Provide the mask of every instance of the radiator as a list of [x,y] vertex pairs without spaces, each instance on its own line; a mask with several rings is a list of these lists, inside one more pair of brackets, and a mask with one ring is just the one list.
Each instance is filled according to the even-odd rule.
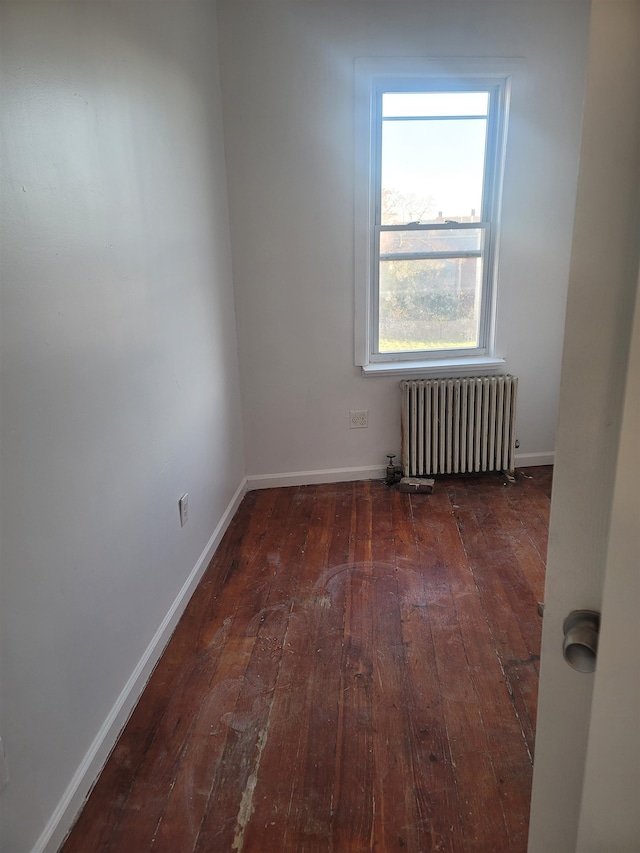
[[516,397],[518,381],[516,376],[501,376],[441,379],[420,381],[404,380],[400,383],[402,391],[402,465],[405,476],[423,476],[427,475],[492,471],[505,471],[512,477],[514,469]]

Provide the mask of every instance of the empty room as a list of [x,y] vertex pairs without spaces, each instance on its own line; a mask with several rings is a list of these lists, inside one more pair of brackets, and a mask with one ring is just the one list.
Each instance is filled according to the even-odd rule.
[[640,843],[638,600],[638,272],[640,248],[640,0],[1,0],[2,96],[0,371],[0,845],[2,853],[409,850],[460,853],[632,853]]

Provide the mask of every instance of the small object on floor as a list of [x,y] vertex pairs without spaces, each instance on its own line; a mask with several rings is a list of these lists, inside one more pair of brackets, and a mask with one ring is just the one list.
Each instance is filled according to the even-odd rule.
[[539,616],[543,618],[544,610],[544,603],[542,602],[537,602],[537,611]]
[[435,480],[426,478],[405,477],[400,480],[399,487],[399,491],[407,493],[432,493],[434,488]]

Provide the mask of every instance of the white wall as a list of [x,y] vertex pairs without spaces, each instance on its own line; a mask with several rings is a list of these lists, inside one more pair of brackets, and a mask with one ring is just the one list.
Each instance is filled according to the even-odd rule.
[[[219,0],[221,72],[240,356],[247,469],[250,476],[383,465],[386,453],[399,452],[399,392],[397,379],[363,377],[354,365],[353,316],[353,66],[356,57],[428,56],[521,57],[524,65],[514,82],[504,196],[498,315],[498,348],[507,358],[507,370],[520,376],[518,435],[525,461],[548,461],[554,448],[564,316],[576,185],[589,9],[587,2],[539,3],[473,2],[270,2],[266,0]],[[369,409],[369,429],[348,430],[348,409]]]
[[[79,786],[90,783],[159,650],[173,623],[163,623],[217,527],[223,525],[244,475],[236,345],[217,62],[215,7],[188,3],[17,3],[3,8],[2,363],[2,667],[0,732],[7,754],[11,781],[1,794],[3,852],[24,853],[51,830],[53,850],[79,802],[62,800],[75,773]],[[177,498],[188,489],[191,515],[186,528],[179,527]],[[95,755],[90,751],[97,735],[106,739]]]

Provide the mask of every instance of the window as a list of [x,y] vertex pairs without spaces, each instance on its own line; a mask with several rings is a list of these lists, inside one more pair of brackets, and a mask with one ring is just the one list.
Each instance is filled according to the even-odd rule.
[[360,187],[360,204],[356,222],[358,288],[365,293],[357,301],[357,361],[366,372],[385,372],[421,366],[425,369],[474,364],[491,367],[493,358],[495,267],[506,104],[506,77],[367,74],[358,88],[359,96],[366,100],[366,135],[362,120],[356,162]]

